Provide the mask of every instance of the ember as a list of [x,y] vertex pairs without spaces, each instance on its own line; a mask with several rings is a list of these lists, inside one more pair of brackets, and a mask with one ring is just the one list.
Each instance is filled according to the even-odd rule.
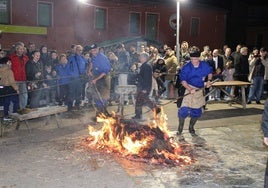
[[122,119],[121,117],[113,115],[113,117],[107,117],[103,115],[97,118],[97,121],[103,123],[101,130],[96,130],[91,126],[88,127],[90,136],[84,139],[84,144],[91,148],[96,148],[104,150],[110,153],[118,153],[125,157],[129,159],[140,161],[144,161],[149,162],[153,164],[161,164],[174,165],[179,166],[185,164],[190,164],[193,160],[188,156],[183,156],[185,153],[171,135],[167,127],[167,118],[162,109],[161,114],[156,118],[156,114],[154,119],[146,125],[143,125],[131,120]]

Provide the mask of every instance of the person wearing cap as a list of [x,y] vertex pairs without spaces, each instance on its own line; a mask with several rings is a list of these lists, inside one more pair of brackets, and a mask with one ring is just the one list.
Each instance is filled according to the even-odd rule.
[[[91,63],[89,66],[89,71],[88,75],[90,76],[91,80],[91,84],[95,84],[96,88],[100,94],[100,96],[94,96],[94,101],[96,105],[97,110],[96,113],[96,118],[99,114],[107,112],[106,108],[108,103],[108,101],[110,98],[110,77],[111,65],[108,59],[104,54],[100,52],[98,47],[95,43],[90,46],[90,51],[92,56]],[[108,115],[110,114],[105,114]]]
[[[192,136],[196,136],[194,126],[199,118],[201,117],[202,113],[202,108],[205,103],[205,99],[203,95],[203,88],[212,86],[210,82],[212,79],[212,70],[210,66],[205,62],[200,60],[200,52],[198,47],[194,46],[189,49],[190,57],[191,61],[183,66],[181,70],[180,76],[180,80],[182,85],[185,89],[185,95],[182,101],[181,106],[178,111],[179,125],[177,135],[183,138],[182,134],[185,120],[189,115],[190,117],[189,131]],[[206,77],[208,77],[208,81],[206,83],[204,82]]]
[[14,75],[11,69],[11,62],[9,58],[7,57],[5,57],[0,59],[0,98],[4,99],[3,100],[4,106],[4,116],[3,120],[6,121],[10,120],[12,119],[8,117],[9,113],[9,109],[10,103],[11,101],[13,104],[13,113],[17,113],[17,111],[19,107],[19,101],[18,92],[19,94],[18,86],[14,78]]

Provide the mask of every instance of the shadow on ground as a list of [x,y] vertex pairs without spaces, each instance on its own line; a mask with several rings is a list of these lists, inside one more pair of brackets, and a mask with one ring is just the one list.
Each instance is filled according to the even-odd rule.
[[200,119],[199,119],[200,121],[216,119],[228,118],[240,116],[245,116],[261,114],[263,113],[263,111],[262,109],[254,108],[250,108],[244,109],[238,108],[236,109],[228,109],[217,110],[209,111],[205,111]]

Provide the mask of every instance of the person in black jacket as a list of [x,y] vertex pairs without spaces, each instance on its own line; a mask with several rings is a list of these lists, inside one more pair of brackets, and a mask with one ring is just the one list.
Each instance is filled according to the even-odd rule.
[[165,64],[165,60],[163,58],[159,58],[156,62],[153,67],[153,76],[155,77],[158,87],[158,96],[161,96],[166,90],[164,83],[165,81],[165,77],[167,73],[167,70]]
[[[239,81],[248,82],[249,69],[248,54],[248,48],[246,47],[242,47],[240,50],[240,54],[239,61],[234,64],[235,71],[233,75],[234,79],[234,80]],[[239,89],[240,88],[236,87],[234,93],[235,96],[238,97],[239,97]],[[246,97],[248,94],[248,87],[246,87]]]
[[32,60],[29,60],[26,65],[26,74],[27,80],[28,82],[27,87],[29,94],[29,101],[30,108],[36,108],[40,107],[40,101],[42,92],[41,89],[42,88],[44,87],[43,82],[44,77],[43,76],[43,65],[41,61],[40,63],[40,52],[38,51],[34,51],[32,55]]
[[138,75],[137,95],[136,99],[135,110],[135,117],[134,115],[133,119],[141,119],[142,113],[142,106],[145,105],[152,109],[155,109],[155,112],[158,113],[160,112],[160,108],[155,105],[149,98],[149,94],[151,90],[152,86],[152,78],[153,70],[151,64],[150,64],[147,62],[149,58],[149,54],[145,53],[141,53],[139,57],[139,59],[142,65],[141,65],[139,74]]
[[248,80],[251,81],[252,81],[252,85],[250,87],[247,104],[251,104],[251,102],[255,97],[257,105],[262,103],[260,102],[263,90],[264,76],[265,72],[265,68],[263,64],[262,63],[260,56],[257,53],[250,63],[252,74],[252,80]]
[[[264,135],[264,142],[268,147],[268,100],[267,98],[265,103],[264,110],[262,117],[262,122],[261,124]],[[267,162],[265,176],[264,188],[268,188],[268,160]]]

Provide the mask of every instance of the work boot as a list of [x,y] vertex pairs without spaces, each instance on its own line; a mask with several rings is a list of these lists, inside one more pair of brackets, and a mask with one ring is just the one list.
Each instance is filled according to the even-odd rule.
[[182,134],[185,120],[185,118],[179,118],[179,125],[177,133],[178,136]]
[[193,118],[193,116],[190,120],[189,129],[189,131],[192,137],[193,135],[193,137],[197,136],[195,133],[194,126],[198,119],[199,118]]
[[177,132],[176,135],[178,137],[178,141],[182,142],[186,140],[185,139],[182,133]]
[[156,114],[159,114],[161,112],[161,108],[159,107],[155,107],[154,110]]

